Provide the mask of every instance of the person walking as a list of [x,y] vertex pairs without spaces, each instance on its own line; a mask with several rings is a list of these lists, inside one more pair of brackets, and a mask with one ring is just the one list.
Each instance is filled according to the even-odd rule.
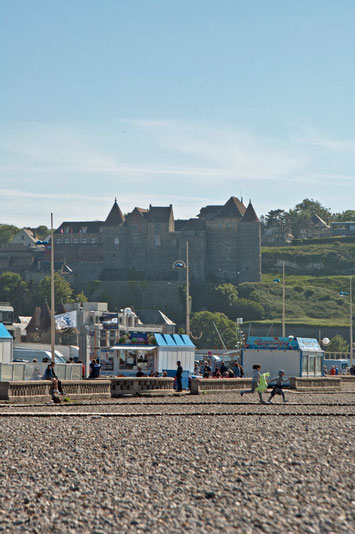
[[182,375],[183,369],[180,361],[177,361],[177,365],[176,380],[176,387],[177,392],[182,392]]
[[[259,382],[261,375],[260,371],[261,369],[261,365],[259,364],[254,364],[253,367],[252,381],[251,388],[250,390],[242,390],[240,393],[241,397],[242,395],[250,393],[254,393],[259,383]],[[266,404],[262,397],[262,392],[258,391],[259,398],[259,402],[262,404]]]
[[281,395],[284,403],[287,402],[282,386],[283,382],[285,382],[284,375],[285,377],[285,371],[281,369],[278,373],[278,378],[277,376],[276,382],[273,388],[269,398],[268,401],[269,404],[272,404],[272,400],[271,400],[276,394]]

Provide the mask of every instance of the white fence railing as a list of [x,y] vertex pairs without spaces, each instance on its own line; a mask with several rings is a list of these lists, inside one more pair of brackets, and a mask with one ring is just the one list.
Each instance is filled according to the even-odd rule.
[[[12,363],[0,363],[0,382],[12,381],[41,380],[48,365],[48,363],[35,363],[31,362],[25,363],[19,363],[16,362]],[[82,364],[56,364],[54,369],[55,373],[60,380],[82,380]]]
[[324,352],[324,359],[328,360],[332,360],[349,359],[350,357],[350,352]]

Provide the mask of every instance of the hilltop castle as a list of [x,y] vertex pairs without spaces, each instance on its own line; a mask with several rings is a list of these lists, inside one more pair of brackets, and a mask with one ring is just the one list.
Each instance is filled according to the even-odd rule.
[[237,284],[248,281],[260,281],[261,273],[261,250],[260,223],[251,203],[246,207],[238,198],[232,197],[223,205],[209,205],[201,209],[197,217],[186,220],[174,220],[172,205],[165,207],[157,207],[150,205],[149,209],[135,208],[125,216],[115,201],[105,221],[63,222],[54,234],[56,260],[62,259],[67,262],[82,280],[98,279],[105,280],[183,280],[185,272],[172,269],[175,260],[186,260],[186,240],[189,244],[189,256],[190,280],[196,282],[230,282]]

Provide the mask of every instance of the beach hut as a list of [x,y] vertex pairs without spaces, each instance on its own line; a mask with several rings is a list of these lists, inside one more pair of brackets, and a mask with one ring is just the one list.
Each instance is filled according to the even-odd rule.
[[245,376],[252,376],[252,364],[259,363],[262,367],[262,372],[270,371],[271,377],[277,376],[279,370],[284,370],[287,376],[293,376],[297,377],[308,376],[322,376],[323,362],[323,352],[317,340],[313,338],[287,337],[258,337],[250,336],[241,351],[241,363],[244,370]]

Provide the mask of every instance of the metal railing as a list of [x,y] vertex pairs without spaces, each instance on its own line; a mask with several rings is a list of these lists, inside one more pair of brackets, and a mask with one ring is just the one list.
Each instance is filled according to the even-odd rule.
[[335,360],[346,359],[350,359],[350,352],[324,352],[324,359],[327,360]]
[[[34,363],[30,362],[26,363],[14,362],[12,363],[0,363],[0,381],[15,381],[38,380],[42,380],[45,371],[49,363]],[[60,380],[82,380],[82,364],[56,364],[54,369],[55,373]]]

